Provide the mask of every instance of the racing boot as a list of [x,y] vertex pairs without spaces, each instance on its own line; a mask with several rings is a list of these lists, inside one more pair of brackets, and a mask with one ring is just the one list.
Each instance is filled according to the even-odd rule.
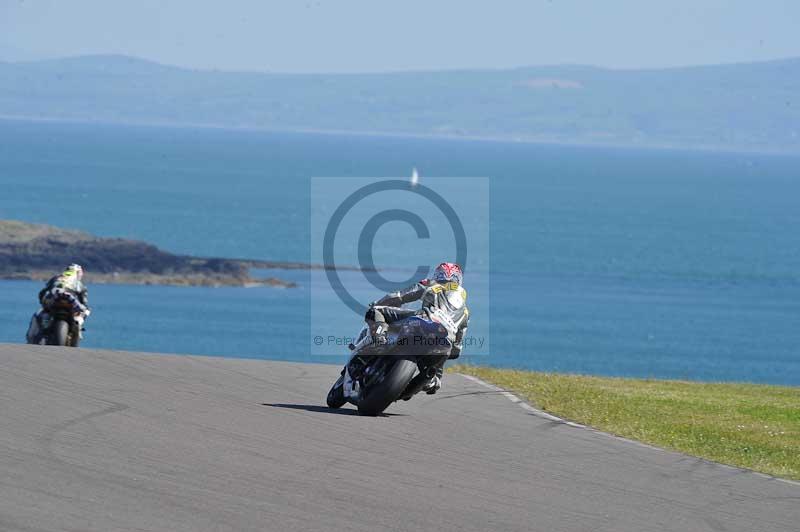
[[441,377],[435,375],[422,389],[421,391],[425,391],[428,395],[432,395],[436,393],[441,387]]
[[88,318],[91,313],[91,310],[85,307],[81,311],[75,314],[73,319],[74,319],[78,333],[79,339],[83,339],[83,333],[85,330],[84,325],[86,318]]
[[85,316],[81,314],[78,314],[73,317],[78,334],[79,339],[83,339],[84,324],[85,320]]
[[432,395],[436,393],[442,387],[443,367],[437,365],[435,374],[429,381],[429,382],[422,387],[421,391],[425,391],[428,395]]
[[417,393],[424,391],[429,394],[434,394],[437,390],[441,388],[441,381],[442,369],[435,366],[429,366],[416,375],[411,381],[400,397],[403,401],[408,401]]

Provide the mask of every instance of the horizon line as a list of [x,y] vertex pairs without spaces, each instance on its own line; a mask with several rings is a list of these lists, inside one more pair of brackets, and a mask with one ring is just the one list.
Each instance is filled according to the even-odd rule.
[[318,71],[296,72],[261,70],[224,69],[213,67],[190,67],[162,62],[158,60],[121,53],[89,53],[91,54],[68,55],[41,59],[12,61],[0,60],[0,64],[23,66],[91,59],[122,60],[147,64],[164,68],[178,69],[189,72],[231,74],[251,74],[283,76],[370,76],[408,74],[456,73],[471,72],[505,72],[530,69],[567,68],[590,69],[613,72],[639,72],[685,70],[720,67],[759,65],[800,61],[800,55],[782,57],[764,60],[747,60],[728,62],[659,67],[613,67],[579,63],[560,63],[532,64],[503,67],[467,67],[428,69],[409,69],[366,71]]

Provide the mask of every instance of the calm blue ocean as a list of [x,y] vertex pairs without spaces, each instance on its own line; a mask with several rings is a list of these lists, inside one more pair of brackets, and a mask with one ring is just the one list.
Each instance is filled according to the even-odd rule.
[[[407,176],[414,165],[426,176],[485,176],[491,180],[490,214],[491,270],[476,272],[470,291],[490,291],[491,313],[473,309],[473,332],[491,333],[491,354],[466,358],[479,364],[592,374],[800,384],[800,157],[575,147],[473,141],[18,122],[0,122],[0,217],[81,229],[100,235],[138,238],[173,252],[199,255],[301,261],[309,260],[310,178],[317,176]],[[298,289],[90,286],[93,308],[84,346],[138,350],[341,363],[346,356],[311,357],[308,347],[311,277],[306,271],[273,272],[300,283]],[[0,281],[0,342],[20,342],[35,304],[37,283]],[[358,296],[367,301],[379,295],[366,288]],[[382,260],[402,263],[402,250]],[[348,317],[355,333],[360,324]]]

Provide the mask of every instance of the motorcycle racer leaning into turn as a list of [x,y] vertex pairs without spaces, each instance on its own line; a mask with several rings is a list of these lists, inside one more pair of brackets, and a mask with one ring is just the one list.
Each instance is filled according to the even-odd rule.
[[88,291],[82,281],[83,275],[83,268],[77,264],[69,264],[61,274],[51,277],[38,295],[39,302],[42,307],[34,316],[27,336],[29,343],[38,343],[42,329],[41,324],[53,307],[58,304],[63,304],[70,308],[81,338],[84,320],[91,314],[88,304]]
[[[448,339],[452,347],[448,356],[443,357],[434,365],[434,374],[421,390],[432,395],[441,388],[443,369],[446,360],[459,358],[462,350],[469,317],[469,311],[466,305],[467,292],[462,286],[463,274],[459,264],[444,262],[436,267],[431,278],[422,280],[407,288],[387,295],[371,304],[364,316],[375,344],[386,344],[388,324],[414,316],[420,316],[439,323],[444,326],[448,333]],[[419,310],[402,308],[403,304],[409,303],[421,299],[422,305]]]

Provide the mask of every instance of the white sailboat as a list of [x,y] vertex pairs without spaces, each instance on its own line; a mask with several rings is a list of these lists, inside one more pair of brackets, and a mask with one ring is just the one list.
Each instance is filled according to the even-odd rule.
[[419,176],[418,172],[416,168],[413,168],[412,174],[410,179],[410,183],[411,187],[414,187],[418,185],[419,181]]

